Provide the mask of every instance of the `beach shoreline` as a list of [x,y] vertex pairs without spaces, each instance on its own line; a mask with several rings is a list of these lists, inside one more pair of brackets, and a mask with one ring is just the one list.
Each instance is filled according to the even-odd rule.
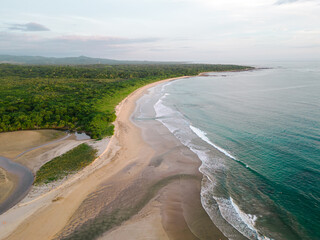
[[[168,147],[164,146],[154,149],[142,137],[142,130],[132,122],[131,117],[136,107],[136,102],[153,86],[166,82],[189,77],[188,76],[163,80],[141,87],[124,99],[116,108],[117,116],[115,123],[115,133],[110,140],[106,149],[94,162],[58,188],[41,197],[17,206],[0,216],[0,239],[45,239],[62,238],[74,234],[80,229],[91,231],[87,219],[98,219],[113,208],[126,208],[131,209],[130,213],[122,214],[122,220],[109,228],[102,226],[99,233],[102,239],[119,239],[125,234],[138,238],[143,234],[154,234],[152,239],[204,239],[214,235],[216,239],[226,239],[220,231],[215,227],[202,207],[200,197],[200,192],[202,176],[198,169],[201,163],[199,159],[180,143],[162,126],[161,130],[171,141],[161,141],[179,150],[168,154],[169,158],[174,157],[177,161],[173,162],[165,158],[160,165],[156,167],[150,163],[162,151]],[[107,196],[101,203],[101,196]],[[81,218],[85,211],[85,219]]]

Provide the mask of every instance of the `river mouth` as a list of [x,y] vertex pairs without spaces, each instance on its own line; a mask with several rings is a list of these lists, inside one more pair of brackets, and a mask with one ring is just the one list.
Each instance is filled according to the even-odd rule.
[[34,177],[31,171],[27,168],[22,165],[19,164],[14,162],[7,158],[3,157],[0,156],[0,167],[17,178],[14,189],[13,190],[5,201],[3,201],[0,205],[0,215],[8,210],[14,206],[19,202],[26,196],[30,189],[33,183],[34,179]]

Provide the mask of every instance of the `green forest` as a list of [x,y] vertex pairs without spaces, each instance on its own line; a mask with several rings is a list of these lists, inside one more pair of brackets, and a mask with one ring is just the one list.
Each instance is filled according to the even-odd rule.
[[100,138],[113,134],[113,127],[112,123],[116,118],[114,109],[117,104],[129,94],[143,85],[168,78],[188,75],[193,76],[202,72],[217,71],[229,71],[244,70],[248,68],[244,66],[226,65],[193,64],[129,65],[93,65],[71,66],[41,66],[0,64],[0,132],[34,129],[58,129],[84,131],[93,138]]

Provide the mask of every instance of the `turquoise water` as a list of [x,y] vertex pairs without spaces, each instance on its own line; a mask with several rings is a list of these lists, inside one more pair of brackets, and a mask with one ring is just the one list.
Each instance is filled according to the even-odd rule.
[[203,163],[200,170],[205,175],[202,186],[202,204],[214,222],[229,239],[320,239],[320,64],[315,63],[287,64],[276,64],[272,69],[265,69],[247,72],[229,73],[213,73],[207,77],[194,77],[165,84],[157,87],[162,96],[154,106],[157,118],[185,145],[198,155]]

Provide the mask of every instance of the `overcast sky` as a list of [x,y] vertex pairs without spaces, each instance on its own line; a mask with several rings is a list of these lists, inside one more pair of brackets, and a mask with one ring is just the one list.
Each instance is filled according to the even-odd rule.
[[80,0],[2,0],[0,11],[0,54],[54,56],[58,57],[83,55],[94,57],[135,60],[167,60],[209,62],[238,62],[280,60],[320,60],[320,0],[112,0],[92,0],[88,1]]

